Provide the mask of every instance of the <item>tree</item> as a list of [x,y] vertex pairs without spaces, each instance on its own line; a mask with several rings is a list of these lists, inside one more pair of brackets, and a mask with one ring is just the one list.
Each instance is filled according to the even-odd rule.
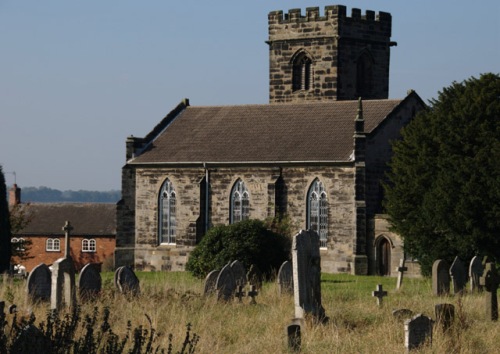
[[[30,208],[30,204],[29,203],[25,204],[16,204],[11,207],[9,211],[11,234],[11,236],[15,236],[25,228],[32,221],[33,217]],[[23,241],[19,241],[16,243],[11,243],[11,257],[15,260],[22,261],[35,257],[28,254],[32,244],[31,240],[25,239]]]
[[2,273],[9,270],[10,266],[11,250],[11,236],[10,221],[8,205],[7,200],[7,190],[5,180],[5,178],[2,167],[0,164],[0,273]]
[[419,114],[402,132],[402,139],[394,143],[389,180],[385,187],[386,195],[385,206],[394,230],[403,237],[405,252],[419,259],[423,274],[429,274],[434,260],[441,258],[451,262],[456,255],[466,260],[477,254],[492,256],[500,260],[500,79],[498,74],[484,74],[478,79],[473,77],[461,83],[456,82],[439,92],[437,99],[431,100],[429,109]]
[[222,225],[211,228],[205,235],[202,240],[192,252],[186,265],[186,269],[194,275],[198,277],[203,277],[211,271],[216,269],[220,270],[223,266],[234,260],[239,260],[248,270],[251,265],[256,265],[264,274],[268,276],[272,275],[273,271],[277,271],[282,263],[289,258],[289,238],[269,230],[266,226],[264,222],[257,220],[246,220],[230,225]]

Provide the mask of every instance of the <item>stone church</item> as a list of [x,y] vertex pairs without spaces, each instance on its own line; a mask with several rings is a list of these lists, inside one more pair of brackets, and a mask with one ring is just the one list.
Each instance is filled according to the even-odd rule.
[[348,15],[345,6],[327,6],[321,15],[319,8],[307,8],[304,15],[299,9],[269,12],[269,104],[214,106],[191,106],[187,98],[181,102],[143,138],[129,137],[126,142],[126,163],[122,170],[122,200],[118,203],[115,266],[130,264],[139,270],[183,270],[190,253],[212,225],[233,223],[247,219],[264,219],[286,214],[299,229],[314,229],[320,234],[322,271],[331,273],[374,274],[390,275],[403,255],[401,239],[389,231],[382,209],[383,190],[381,185],[391,154],[391,141],[400,138],[400,131],[425,104],[413,90],[403,99],[388,99],[390,50],[396,43],[391,41],[391,14],[355,9]]

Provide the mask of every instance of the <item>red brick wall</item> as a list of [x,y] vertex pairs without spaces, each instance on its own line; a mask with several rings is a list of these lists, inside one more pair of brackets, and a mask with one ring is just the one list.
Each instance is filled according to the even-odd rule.
[[[16,236],[32,242],[26,246],[26,252],[27,256],[22,259],[18,257],[13,257],[12,264],[20,264],[26,267],[26,271],[30,273],[33,268],[41,263],[44,263],[50,266],[56,260],[64,256],[65,250],[65,240],[63,236]],[[102,263],[107,259],[112,259],[115,247],[115,236],[84,237],[72,235],[70,241],[70,254],[74,261],[77,272],[89,262]],[[96,240],[96,252],[82,252],[82,239],[92,239]],[[46,241],[50,238],[54,239],[56,238],[60,240],[60,251],[46,251]]]

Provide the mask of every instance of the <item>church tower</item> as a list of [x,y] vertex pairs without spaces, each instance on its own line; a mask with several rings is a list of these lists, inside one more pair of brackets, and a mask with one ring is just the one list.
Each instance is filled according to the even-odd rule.
[[286,15],[281,11],[270,12],[268,16],[269,31],[270,69],[270,103],[336,100],[375,99],[387,99],[389,90],[389,75],[390,49],[395,43],[390,41],[392,19],[390,13],[369,11],[362,15],[360,9],[352,9],[351,17],[346,17],[346,6],[326,6],[324,15],[320,16],[319,7],[307,8],[304,17],[299,9],[291,9]]

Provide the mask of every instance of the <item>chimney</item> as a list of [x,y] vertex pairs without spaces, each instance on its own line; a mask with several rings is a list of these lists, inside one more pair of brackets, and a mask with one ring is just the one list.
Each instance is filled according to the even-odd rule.
[[13,184],[13,185],[9,190],[9,206],[11,206],[16,205],[21,203],[21,188],[18,187],[17,184]]

